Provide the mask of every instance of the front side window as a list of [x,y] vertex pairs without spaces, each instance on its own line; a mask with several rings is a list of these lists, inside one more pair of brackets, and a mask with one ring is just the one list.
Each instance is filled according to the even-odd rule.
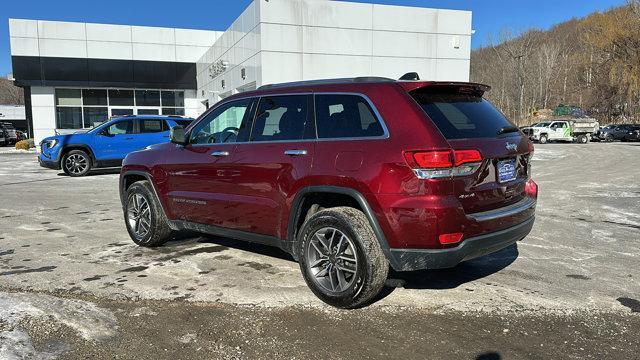
[[207,115],[194,128],[191,132],[190,144],[196,144],[233,143],[238,141],[239,136],[246,132],[247,128],[243,120],[251,102],[251,99],[245,99],[234,101],[220,106]]
[[316,109],[316,122],[318,138],[348,138],[371,137],[378,137],[384,135],[384,129],[382,125],[376,117],[366,100],[362,97],[357,95],[316,95],[315,99]]
[[308,99],[306,95],[295,95],[291,96],[275,96],[262,98],[259,105],[251,137],[251,141],[268,141],[299,140],[304,138],[307,120]]
[[133,129],[133,121],[127,121],[120,121],[113,124],[107,127],[106,132],[109,135],[116,135],[133,134],[134,130]]

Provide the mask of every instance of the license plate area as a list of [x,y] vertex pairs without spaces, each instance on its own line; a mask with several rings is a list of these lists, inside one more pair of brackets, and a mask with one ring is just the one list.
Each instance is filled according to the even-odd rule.
[[516,159],[507,159],[498,161],[496,165],[497,169],[498,181],[500,183],[504,183],[515,180],[517,177],[517,166]]

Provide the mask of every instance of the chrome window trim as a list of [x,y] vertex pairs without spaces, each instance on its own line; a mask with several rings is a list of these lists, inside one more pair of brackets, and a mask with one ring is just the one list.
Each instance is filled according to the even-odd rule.
[[[282,93],[259,95],[235,98],[227,101],[223,100],[210,109],[209,113],[215,111],[218,107],[223,106],[230,102],[249,99],[254,99],[259,102],[262,98],[268,97],[287,96],[296,96],[294,95],[306,96],[310,95],[313,96],[314,106],[314,124],[315,122],[315,95],[347,95],[358,96],[364,99],[372,110],[376,118],[380,123],[383,129],[383,135],[368,137],[353,137],[331,138],[318,138],[317,131],[317,123],[316,126],[316,139],[282,140],[256,141],[231,142],[227,143],[197,144],[190,144],[189,146],[199,147],[203,146],[232,145],[282,143],[303,142],[349,141],[358,141],[367,140],[371,141],[378,140],[385,140],[391,137],[388,128],[384,119],[377,108],[368,96],[362,93],[354,92],[323,92],[300,92]],[[191,129],[197,127],[197,122],[194,123]],[[252,127],[255,120],[256,113],[254,114],[254,119],[252,119]]]

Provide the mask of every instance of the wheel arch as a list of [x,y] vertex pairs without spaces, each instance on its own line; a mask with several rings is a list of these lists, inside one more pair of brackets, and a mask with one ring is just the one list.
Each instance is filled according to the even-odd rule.
[[160,199],[155,184],[153,180],[153,176],[147,172],[138,170],[128,170],[121,173],[119,183],[119,190],[121,202],[123,209],[126,205],[126,192],[129,187],[135,182],[147,180],[151,185],[152,190],[157,202],[160,206],[161,210],[167,219],[168,219],[166,211],[163,203]]
[[97,164],[97,160],[93,151],[88,145],[84,144],[65,144],[61,149],[59,154],[58,163],[62,168],[62,161],[65,155],[69,152],[73,150],[81,150],[85,152],[90,156],[92,163],[92,167],[95,167]]
[[386,237],[371,207],[363,195],[354,189],[335,186],[311,186],[303,188],[297,192],[292,204],[288,219],[287,229],[286,248],[297,260],[299,255],[296,252],[297,235],[299,230],[304,222],[305,210],[306,206],[311,205],[306,201],[318,195],[334,195],[343,196],[353,201],[353,204],[357,204],[357,208],[364,213],[370,224],[376,236],[376,238],[385,256],[393,268],[396,268],[395,260],[391,253]]

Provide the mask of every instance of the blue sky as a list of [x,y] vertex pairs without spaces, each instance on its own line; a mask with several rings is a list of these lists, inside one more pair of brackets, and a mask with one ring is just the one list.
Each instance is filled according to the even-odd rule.
[[[242,11],[251,0],[211,0],[177,1],[114,0],[104,1],[68,0],[23,0],[21,1],[6,1],[2,6],[2,16],[0,20],[0,74],[11,73],[11,66],[8,27],[8,18],[17,18],[106,23],[149,26],[178,27],[201,29],[224,30]],[[478,47],[485,43],[489,34],[494,34],[507,26],[518,31],[531,27],[547,28],[556,23],[576,17],[582,17],[594,11],[603,10],[625,3],[623,0],[387,0],[352,0],[357,2],[376,3],[468,10],[473,11],[473,27],[476,31],[472,41],[472,47]]]

